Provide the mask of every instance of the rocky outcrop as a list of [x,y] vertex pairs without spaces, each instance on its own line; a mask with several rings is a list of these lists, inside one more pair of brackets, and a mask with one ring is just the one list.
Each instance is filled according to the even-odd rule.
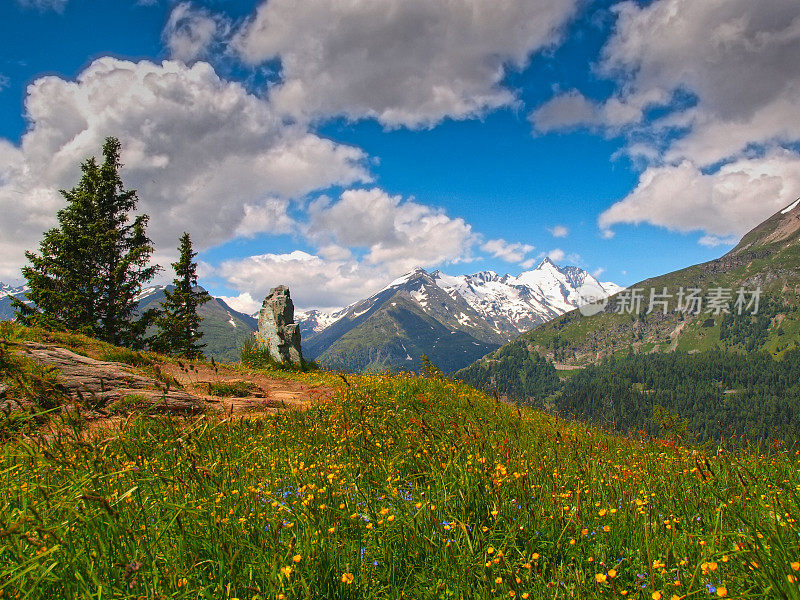
[[21,347],[23,355],[31,358],[40,364],[57,368],[59,373],[59,380],[65,394],[73,400],[103,408],[128,396],[135,396],[146,400],[152,407],[154,411],[182,414],[193,414],[202,410],[202,400],[156,379],[138,374],[130,366],[121,363],[102,361],[79,355],[64,348],[33,342],[24,342]]
[[294,323],[294,307],[288,287],[281,285],[270,290],[263,302],[259,315],[256,339],[269,350],[270,356],[278,362],[302,365],[303,361],[301,347],[301,338],[299,325]]

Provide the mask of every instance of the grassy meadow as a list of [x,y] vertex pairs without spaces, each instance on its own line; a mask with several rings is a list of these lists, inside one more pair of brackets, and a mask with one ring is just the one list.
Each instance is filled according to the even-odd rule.
[[665,440],[617,437],[583,424],[500,403],[458,382],[412,376],[347,376],[319,373],[291,375],[338,386],[335,396],[301,411],[227,418],[207,416],[186,420],[147,416],[131,417],[121,430],[71,434],[38,441],[28,437],[5,442],[0,453],[0,598],[162,599],[427,598],[728,598],[800,597],[799,455],[795,449],[775,447],[763,452],[690,449]]

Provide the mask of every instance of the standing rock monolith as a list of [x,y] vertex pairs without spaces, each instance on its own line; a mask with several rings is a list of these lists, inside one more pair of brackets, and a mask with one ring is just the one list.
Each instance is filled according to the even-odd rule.
[[290,296],[289,288],[283,284],[271,289],[264,300],[259,315],[256,337],[258,342],[268,348],[270,356],[278,362],[302,365],[301,337],[298,325],[294,323],[294,306]]

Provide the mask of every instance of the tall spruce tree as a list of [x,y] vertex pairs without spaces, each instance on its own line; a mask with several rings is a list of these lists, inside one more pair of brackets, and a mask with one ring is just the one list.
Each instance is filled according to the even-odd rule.
[[203,334],[200,330],[201,319],[196,310],[211,299],[207,292],[197,286],[196,263],[193,259],[197,254],[193,252],[190,235],[184,232],[180,239],[179,248],[180,255],[178,261],[172,264],[176,276],[173,282],[174,287],[173,291],[165,290],[165,298],[156,314],[155,323],[159,330],[151,343],[154,350],[190,359],[201,357],[205,344],[200,343]]
[[59,225],[45,233],[38,254],[26,252],[30,265],[21,269],[30,289],[27,295],[30,305],[16,302],[17,318],[25,324],[79,331],[117,345],[137,345],[143,328],[132,317],[136,307],[135,299],[144,284],[152,279],[161,267],[149,264],[154,247],[145,232],[148,221],[148,215],[131,216],[138,202],[136,190],[125,190],[120,175],[120,141],[110,136],[103,145],[103,163],[99,165],[93,156],[81,165],[82,175],[78,184],[71,191],[60,190],[68,204],[56,214]]

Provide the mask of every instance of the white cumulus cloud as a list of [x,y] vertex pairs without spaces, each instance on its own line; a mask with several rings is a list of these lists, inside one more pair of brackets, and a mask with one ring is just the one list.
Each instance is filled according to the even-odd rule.
[[257,255],[240,259],[224,261],[217,272],[237,289],[244,290],[253,298],[263,298],[271,287],[281,284],[290,286],[295,305],[302,308],[317,307],[337,307],[346,305],[360,298],[368,297],[386,284],[386,272],[371,265],[366,265],[350,260],[326,260],[316,255],[297,250],[290,253]]
[[688,160],[673,166],[649,167],[641,176],[635,189],[600,215],[598,224],[605,230],[620,223],[631,224],[647,223],[682,232],[703,231],[707,233],[702,242],[706,245],[716,245],[730,242],[732,236],[741,236],[754,226],[791,203],[800,195],[800,155],[784,150],[773,152],[763,158],[741,159],[725,165],[715,172],[705,173]]
[[366,248],[365,262],[383,266],[388,273],[402,273],[418,265],[425,267],[445,262],[453,262],[467,259],[476,238],[470,225],[462,219],[448,216],[443,210],[388,194],[379,188],[346,190],[335,203],[325,198],[310,205],[308,235],[319,242],[329,240],[340,246]]
[[738,236],[720,237],[712,235],[704,235],[698,240],[698,244],[709,247],[716,247],[722,245],[735,245],[739,240]]
[[501,238],[489,240],[482,245],[481,249],[490,253],[493,257],[502,259],[507,262],[517,263],[524,260],[526,255],[536,248],[531,245],[517,242],[510,243]]
[[181,2],[173,8],[165,26],[162,36],[170,52],[171,57],[188,63],[206,56],[214,43],[227,34],[231,25],[226,19],[203,8],[194,7],[190,2]]
[[270,253],[224,261],[214,274],[220,276],[232,287],[255,298],[263,297],[270,287],[286,283],[292,290],[296,305],[303,308],[326,308],[344,306],[374,293],[389,281],[417,266],[429,267],[442,263],[470,260],[473,247],[478,241],[478,237],[463,219],[448,216],[443,210],[389,194],[378,188],[345,190],[336,200],[323,196],[310,204],[302,222],[295,227],[317,250],[313,253],[297,250],[290,253],[276,254]]
[[538,107],[529,115],[529,119],[537,131],[544,133],[556,130],[563,130],[583,126],[593,126],[599,124],[601,120],[600,111],[596,104],[587,98],[577,90],[571,90],[565,93],[557,95]]
[[249,292],[244,292],[234,296],[220,296],[218,297],[233,309],[239,312],[249,315],[253,315],[261,307],[262,302],[254,299]]
[[369,181],[363,151],[322,138],[299,126],[286,124],[267,102],[247,92],[242,85],[221,79],[209,64],[200,61],[190,67],[180,62],[130,62],[107,57],[92,62],[73,82],[53,76],[38,78],[28,88],[25,106],[29,127],[19,146],[0,140],[0,278],[13,278],[24,261],[23,250],[36,248],[43,230],[55,223],[55,213],[64,203],[56,190],[75,186],[80,176],[79,164],[89,156],[99,156],[104,138],[113,135],[122,140],[123,183],[138,190],[140,210],[152,216],[148,232],[159,248],[173,249],[181,232],[188,229],[199,250],[225,242],[238,235],[286,231],[292,224],[285,211],[287,201],[327,187]]
[[243,218],[234,233],[247,237],[252,237],[259,233],[283,234],[292,232],[297,224],[289,214],[289,200],[277,198],[268,198],[260,202],[253,204],[244,204],[243,209]]
[[648,106],[669,103],[676,93],[688,93],[696,98],[696,104],[687,108],[678,123],[689,126],[690,132],[672,143],[666,155],[669,162],[687,158],[699,165],[707,165],[735,156],[751,145],[800,140],[800,62],[796,58],[800,52],[800,14],[796,0],[774,0],[766,3],[747,0],[659,0],[646,4],[628,1],[617,6],[618,18],[615,33],[605,46],[601,71],[620,80],[619,100],[635,111]]
[[432,126],[446,117],[467,118],[515,101],[514,93],[502,84],[508,67],[522,68],[533,53],[555,42],[562,27],[576,11],[578,0],[320,0],[301,2],[292,0],[270,0],[262,4],[234,38],[233,45],[245,61],[255,64],[278,58],[281,63],[283,81],[272,93],[275,103],[295,115],[314,116],[344,115],[350,118],[375,117],[388,127],[400,126],[419,127]]
[[536,130],[546,132],[581,126],[625,135],[629,141],[624,152],[644,167],[636,189],[600,215],[599,223],[606,238],[614,234],[610,227],[618,223],[648,223],[679,231],[702,231],[701,245],[725,245],[795,197],[800,184],[800,158],[794,150],[800,142],[800,52],[800,14],[796,0],[776,0],[764,3],[745,0],[656,0],[644,3],[628,0],[613,6],[617,18],[614,30],[604,47],[594,73],[613,81],[616,89],[607,100],[595,102],[576,90],[560,92],[529,115]]
[[643,113],[642,107],[633,105],[613,97],[602,103],[595,102],[589,99],[577,90],[573,89],[556,95],[530,113],[529,120],[540,134],[580,127],[597,128],[601,127],[616,128],[639,121]]

